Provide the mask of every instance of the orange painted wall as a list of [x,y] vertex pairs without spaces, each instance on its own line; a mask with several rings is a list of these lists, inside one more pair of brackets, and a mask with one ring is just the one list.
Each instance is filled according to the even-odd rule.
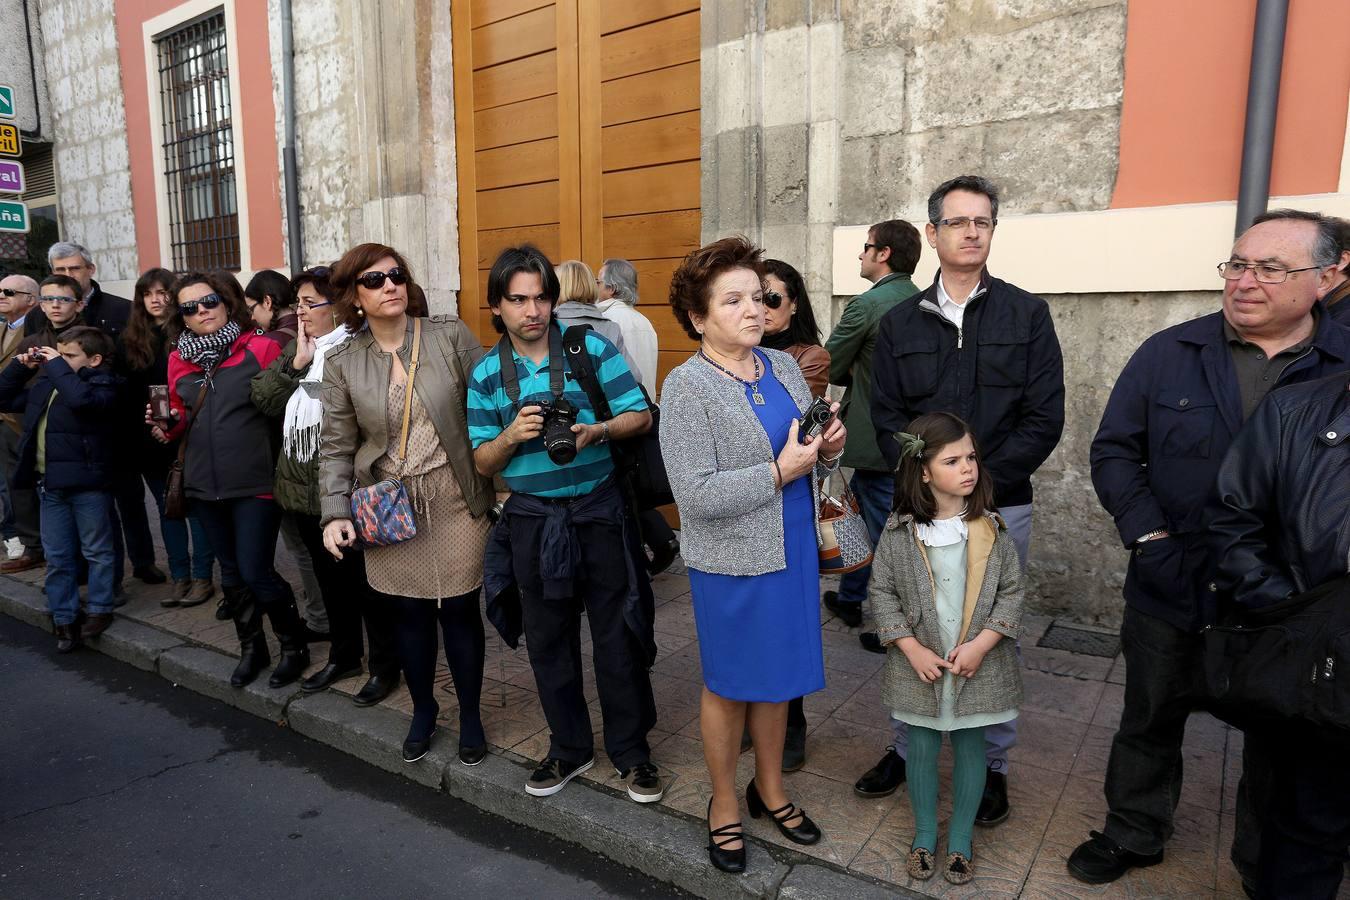
[[[236,117],[242,116],[242,140],[246,171],[242,172],[247,190],[251,263],[254,270],[285,266],[281,219],[281,201],[268,37],[267,3],[243,0],[234,6],[238,33],[227,36],[237,50],[240,71],[231,71],[230,78],[238,80],[242,109],[232,111]],[[157,190],[154,174],[154,154],[160,152],[159,136],[151,134],[150,113],[151,92],[146,82],[143,23],[180,5],[183,0],[115,0],[115,15],[125,100],[136,236],[141,271],[169,262],[160,259]],[[157,89],[152,102],[160,103]]]
[[[1111,205],[1115,208],[1230,200],[1237,196],[1256,0],[1130,0],[1128,7],[1124,92],[1118,177]],[[1350,33],[1350,3],[1345,0],[1292,0],[1290,7],[1281,83],[1271,188],[1274,197],[1336,191],[1338,184],[1350,84],[1350,53],[1346,53],[1346,38]]]

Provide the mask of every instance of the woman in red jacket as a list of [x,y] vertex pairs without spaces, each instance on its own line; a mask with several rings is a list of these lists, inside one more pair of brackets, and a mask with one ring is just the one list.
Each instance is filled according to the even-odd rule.
[[278,688],[298,679],[310,661],[291,586],[276,572],[273,561],[281,513],[272,496],[275,459],[274,430],[266,417],[251,402],[251,379],[281,354],[280,346],[255,329],[228,272],[190,273],[181,276],[172,287],[177,306],[170,328],[178,333],[177,346],[168,361],[168,379],[173,421],[166,432],[157,424],[153,431],[159,440],[184,439],[184,487],[192,509],[206,530],[221,565],[223,589],[229,601],[241,647],[241,659],[230,681],[237,688],[250,683],[271,662],[261,623],[266,612],[283,654],[268,684]]

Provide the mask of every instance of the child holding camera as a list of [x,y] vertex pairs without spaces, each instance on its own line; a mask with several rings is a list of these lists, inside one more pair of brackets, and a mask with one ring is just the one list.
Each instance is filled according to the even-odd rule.
[[[47,561],[46,594],[58,641],[57,652],[71,652],[85,639],[100,635],[112,622],[114,603],[114,549],[111,482],[112,414],[116,399],[118,378],[110,370],[114,346],[111,338],[95,327],[77,326],[65,329],[56,337],[57,347],[35,346],[18,355],[0,375],[0,411],[24,412],[24,428],[19,447],[15,483],[37,486],[41,504],[41,540]],[[81,554],[88,565],[88,618],[85,622],[79,604],[78,569]]]
[[943,875],[952,884],[964,884],[973,878],[972,832],[986,777],[984,727],[1013,719],[1022,700],[1022,683],[1015,648],[1023,604],[1021,567],[1011,538],[994,510],[992,480],[980,461],[973,433],[962,420],[948,413],[929,413],[911,421],[908,433],[900,433],[901,457],[896,473],[893,511],[877,547],[869,592],[880,642],[889,646],[882,695],[894,718],[909,725],[907,772],[916,831],[906,865],[909,875],[925,881],[934,873],[937,842],[937,761],[943,732],[949,734],[954,755],[953,800]]

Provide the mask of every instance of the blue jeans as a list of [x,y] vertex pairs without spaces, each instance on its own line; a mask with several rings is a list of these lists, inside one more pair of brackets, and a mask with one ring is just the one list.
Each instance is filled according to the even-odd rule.
[[290,587],[274,569],[274,557],[281,515],[280,507],[271,499],[248,497],[213,501],[191,500],[190,509],[201,522],[221,567],[222,587],[233,589],[246,586],[252,589],[260,604],[265,607],[274,603],[293,604],[293,595]]
[[41,540],[47,563],[45,587],[49,610],[56,625],[67,625],[76,621],[79,611],[78,571],[81,555],[88,565],[87,605],[91,614],[112,613],[114,608],[114,581],[113,496],[109,491],[47,489],[40,486],[41,516]]
[[[990,771],[1004,774],[1008,772],[1008,752],[1016,744],[1017,728],[1017,719],[985,727],[986,760]],[[1032,519],[1032,503],[1019,506],[999,508],[999,513],[1003,519],[1012,538],[1024,573],[1028,558]],[[905,723],[893,720],[893,748],[902,759],[906,757],[908,742],[908,732]]]
[[[172,579],[178,581],[189,579],[211,580],[215,557],[209,538],[196,515],[189,515],[186,521],[164,518],[166,479],[164,475],[152,475],[147,473],[142,476],[154,499],[160,515],[160,529]],[[195,557],[190,555],[189,542],[189,529],[191,534],[191,547],[196,550]]]
[[[849,484],[859,503],[862,514],[874,547],[879,541],[882,530],[892,508],[894,477],[886,473],[855,470]],[[871,571],[871,565],[840,576],[838,595],[839,602],[850,603],[861,603],[866,599]]]

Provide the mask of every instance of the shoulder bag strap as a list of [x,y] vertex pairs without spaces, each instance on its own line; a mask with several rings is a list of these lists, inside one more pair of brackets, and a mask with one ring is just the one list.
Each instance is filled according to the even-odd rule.
[[415,379],[419,363],[421,327],[423,320],[419,317],[413,317],[413,343],[405,393],[400,440],[399,462],[403,464],[406,460],[410,415],[414,392]]
[[572,374],[581,385],[588,397],[599,421],[605,421],[612,418],[608,401],[598,380],[591,355],[586,344],[586,334],[590,329],[590,325],[575,325],[568,328],[563,337],[566,355]]
[[198,417],[209,387],[210,379],[203,369],[204,380],[196,399],[193,409],[189,415],[183,434],[180,440],[180,445],[177,457],[177,461],[180,468],[184,463],[188,437],[192,427]]
[[562,397],[565,389],[563,339],[561,332],[555,324],[549,324],[549,370],[550,392],[555,405]]

